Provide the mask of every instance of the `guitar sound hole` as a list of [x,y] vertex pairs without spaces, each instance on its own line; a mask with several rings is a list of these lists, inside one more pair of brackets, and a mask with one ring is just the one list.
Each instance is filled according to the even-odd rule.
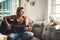
[[10,21],[14,21],[14,19],[10,19]]

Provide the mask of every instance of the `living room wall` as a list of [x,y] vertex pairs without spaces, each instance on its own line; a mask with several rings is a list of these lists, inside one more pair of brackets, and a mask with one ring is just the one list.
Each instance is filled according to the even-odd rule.
[[48,0],[34,0],[35,4],[33,5],[32,5],[29,3],[33,1],[32,0],[28,0],[30,1],[28,3],[24,3],[24,0],[21,0],[21,7],[22,5],[25,9],[25,15],[31,19],[31,20],[38,21],[43,21],[47,19],[48,13]]

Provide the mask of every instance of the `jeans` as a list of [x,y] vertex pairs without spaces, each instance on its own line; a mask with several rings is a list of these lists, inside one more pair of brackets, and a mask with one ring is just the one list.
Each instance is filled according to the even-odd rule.
[[20,35],[23,35],[21,36],[17,33],[13,33],[12,38],[11,36],[10,40],[17,40],[19,37],[19,40],[23,40],[26,39],[27,40],[32,38],[32,37],[29,32],[30,31],[26,31]]
[[25,31],[22,36],[21,39],[24,40],[24,39],[27,40],[31,39],[33,36],[32,37],[29,31]]
[[9,35],[8,40],[14,40],[18,39],[19,36],[18,33],[12,33],[14,34],[10,34],[10,37]]

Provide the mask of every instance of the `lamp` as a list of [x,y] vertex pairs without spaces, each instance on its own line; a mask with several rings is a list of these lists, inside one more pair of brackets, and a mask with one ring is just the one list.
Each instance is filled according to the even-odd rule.
[[30,2],[31,7],[32,6],[36,5],[35,4],[34,0],[33,2]]
[[31,6],[34,6],[35,4],[35,0],[30,0],[30,2],[29,2]]
[[29,2],[29,0],[24,0],[27,2]]
[[29,1],[30,0],[24,0],[24,2],[26,5]]
[[24,0],[24,3],[27,4],[27,3],[31,5],[32,6],[36,5],[35,4],[35,0]]

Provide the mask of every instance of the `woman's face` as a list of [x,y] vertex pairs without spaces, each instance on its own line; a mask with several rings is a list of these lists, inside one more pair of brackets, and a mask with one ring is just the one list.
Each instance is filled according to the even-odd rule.
[[23,16],[24,12],[24,9],[22,9],[20,10],[18,15]]

